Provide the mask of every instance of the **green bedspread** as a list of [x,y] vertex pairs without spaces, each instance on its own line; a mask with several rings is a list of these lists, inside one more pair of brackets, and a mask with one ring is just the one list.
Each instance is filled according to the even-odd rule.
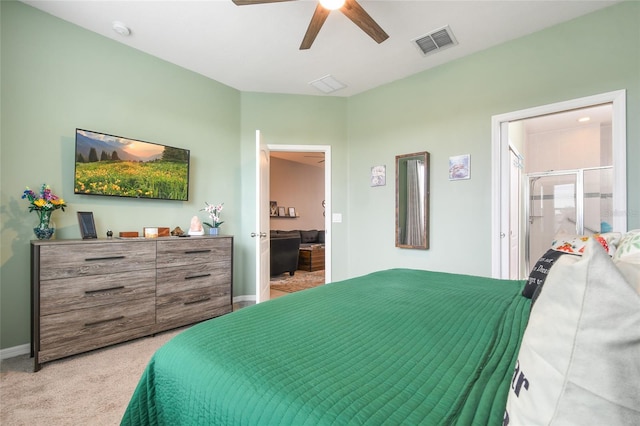
[[181,333],[157,351],[144,372],[121,423],[125,425],[323,425],[329,424],[412,425],[500,425],[519,345],[528,317],[530,301],[520,295],[524,282],[404,269],[394,269],[380,272],[292,294],[201,323]]

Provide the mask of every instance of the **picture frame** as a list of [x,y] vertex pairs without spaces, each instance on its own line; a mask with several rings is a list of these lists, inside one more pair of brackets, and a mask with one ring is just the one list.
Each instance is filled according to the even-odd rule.
[[158,238],[159,234],[159,229],[156,227],[144,227],[143,230],[143,234],[144,238]]
[[278,210],[277,201],[270,201],[270,215],[273,216],[277,216],[278,214]]
[[92,212],[82,212],[78,211],[77,214],[81,235],[82,239],[97,239],[97,234],[93,214]]
[[469,153],[464,155],[461,155],[449,157],[449,180],[461,180],[470,179],[470,157]]
[[278,216],[284,217],[285,215],[286,217],[286,212],[285,207],[278,207]]
[[295,207],[290,207],[288,208],[289,216],[292,217],[296,217],[296,212]]
[[375,166],[371,167],[370,182],[370,187],[385,186],[386,184],[386,168],[385,164],[380,166]]

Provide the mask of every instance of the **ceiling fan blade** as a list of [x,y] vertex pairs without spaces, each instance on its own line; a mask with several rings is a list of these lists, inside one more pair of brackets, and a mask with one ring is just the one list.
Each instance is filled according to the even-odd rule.
[[356,0],[346,0],[344,5],[340,8],[341,12],[359,27],[367,34],[378,43],[380,43],[387,39],[389,36],[370,16],[357,2]]
[[246,5],[258,4],[271,3],[281,2],[288,1],[294,1],[292,0],[232,0],[235,4],[239,6]]
[[302,42],[299,49],[304,50],[309,49],[313,43],[322,26],[327,18],[330,12],[328,9],[326,9],[318,3]]

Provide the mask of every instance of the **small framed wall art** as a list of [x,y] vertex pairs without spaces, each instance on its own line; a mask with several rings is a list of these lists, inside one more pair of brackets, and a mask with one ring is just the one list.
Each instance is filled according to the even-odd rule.
[[382,186],[386,185],[386,168],[385,164],[380,166],[374,166],[371,168],[370,183],[370,187]]
[[294,207],[289,207],[289,216],[292,217],[296,217],[296,211]]
[[278,207],[277,205],[277,201],[270,201],[270,215],[273,216],[277,216],[278,214],[278,210],[277,212]]
[[282,217],[286,216],[286,212],[285,207],[281,206],[279,207],[278,208],[278,216],[282,216]]
[[470,154],[461,155],[449,157],[449,180],[457,180],[470,179]]

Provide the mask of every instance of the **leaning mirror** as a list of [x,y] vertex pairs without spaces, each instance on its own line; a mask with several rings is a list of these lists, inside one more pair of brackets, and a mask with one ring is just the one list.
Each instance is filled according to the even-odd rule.
[[427,151],[396,156],[396,247],[419,249],[428,249],[429,221],[429,154]]

